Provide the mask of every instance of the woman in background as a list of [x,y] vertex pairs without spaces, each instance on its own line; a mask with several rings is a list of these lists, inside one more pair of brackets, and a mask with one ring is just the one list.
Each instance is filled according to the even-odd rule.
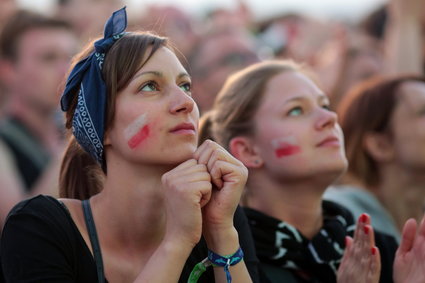
[[[356,229],[350,212],[339,205],[322,199],[323,193],[347,168],[347,161],[344,150],[343,137],[335,112],[329,110],[329,99],[297,65],[284,61],[271,61],[253,65],[231,76],[220,92],[211,111],[203,116],[201,124],[201,139],[212,137],[226,148],[250,170],[243,202],[253,233],[257,252],[265,278],[271,282],[379,282],[392,282],[392,265],[397,246],[394,238],[378,233],[374,234],[367,214],[360,216]],[[415,222],[409,221],[405,233],[406,238],[399,250],[394,276],[395,282],[402,282],[406,278],[424,278],[407,270],[416,267],[415,271],[423,272],[421,248],[412,249],[412,245],[423,245],[425,233],[425,223],[421,225],[420,234],[415,241]],[[418,257],[405,257],[407,252],[414,253]],[[380,263],[382,259],[382,269],[380,274]]]

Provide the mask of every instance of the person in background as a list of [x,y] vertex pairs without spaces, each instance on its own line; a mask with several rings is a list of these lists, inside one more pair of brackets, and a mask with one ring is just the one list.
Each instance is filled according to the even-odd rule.
[[[210,136],[225,147],[249,169],[249,176],[242,202],[250,223],[265,282],[328,282],[393,282],[393,261],[397,246],[393,237],[380,233],[374,233],[368,215],[364,214],[359,217],[356,230],[352,214],[346,209],[336,203],[323,200],[323,194],[328,186],[344,173],[347,167],[342,130],[337,121],[337,114],[329,109],[330,101],[297,64],[283,61],[271,61],[252,65],[230,76],[218,95],[213,108],[201,118],[201,140]],[[402,244],[395,259],[394,282],[408,282],[412,278],[424,280],[423,246],[425,239],[425,225],[422,221],[419,235],[415,238],[416,229],[414,219],[407,223]]]
[[71,23],[72,26],[79,38],[80,42],[84,43],[95,38],[102,32],[104,24],[104,19],[108,17],[113,12],[123,5],[123,0],[101,0],[103,1],[95,0],[57,0],[57,4],[55,14],[56,17],[61,18]]
[[326,192],[325,198],[340,203],[351,210],[355,217],[365,212],[372,216],[372,224],[375,229],[385,232],[394,236],[399,240],[403,226],[407,219],[413,218],[419,221],[424,213],[425,191],[425,77],[404,75],[393,77],[374,78],[355,87],[344,97],[338,110],[341,126],[345,135],[345,145],[349,164],[348,171],[338,183]]
[[6,282],[46,281],[65,282],[186,282],[252,282],[258,282],[257,261],[247,220],[238,205],[247,177],[247,169],[236,159],[214,142],[208,141],[198,147],[197,142],[199,111],[191,95],[191,78],[174,53],[166,39],[146,32],[126,32],[127,12],[123,8],[113,13],[105,26],[104,37],[89,45],[75,57],[74,64],[61,99],[62,110],[66,111],[66,128],[74,130],[64,157],[60,174],[61,199],[41,195],[21,202],[10,212],[3,231],[0,249],[0,261]]
[[203,36],[199,37],[188,57],[188,60],[194,83],[193,88],[193,95],[195,100],[199,106],[201,113],[208,111],[212,107],[215,97],[228,76],[246,66],[259,61],[256,51],[256,45],[255,40],[245,29],[228,27],[219,29],[213,30]]
[[2,68],[2,77],[8,97],[8,101],[4,116],[0,121],[0,187],[0,222],[3,222],[8,211],[19,201],[30,196],[42,193],[54,195],[58,195],[59,159],[62,152],[63,140],[58,122],[62,116],[58,116],[59,87],[70,64],[70,60],[77,48],[77,39],[72,29],[68,23],[59,19],[43,16],[35,13],[24,11],[18,11],[6,24],[0,36],[0,52]]

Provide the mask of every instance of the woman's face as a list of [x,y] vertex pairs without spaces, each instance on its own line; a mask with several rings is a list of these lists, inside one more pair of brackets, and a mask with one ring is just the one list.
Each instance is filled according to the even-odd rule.
[[337,114],[329,110],[329,100],[315,84],[303,74],[291,71],[282,73],[272,78],[267,84],[261,106],[255,116],[255,144],[267,170],[274,175],[287,180],[292,179],[314,177],[324,174],[337,177],[346,169],[347,165],[344,148],[342,131],[337,121]]
[[197,146],[197,135],[199,115],[198,109],[191,96],[191,81],[190,77],[173,52],[162,46],[132,78],[127,87],[118,93],[116,103],[114,123],[108,133],[105,145],[110,147],[110,151],[123,159],[144,163],[161,164],[176,164],[186,160],[191,157]]
[[396,161],[400,163],[401,166],[411,170],[419,170],[424,173],[425,169],[425,83],[417,81],[410,81],[402,84],[399,91],[398,102],[391,119],[392,135],[392,139]]

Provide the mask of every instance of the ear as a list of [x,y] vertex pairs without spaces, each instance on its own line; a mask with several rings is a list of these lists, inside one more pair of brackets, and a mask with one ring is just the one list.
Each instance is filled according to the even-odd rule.
[[252,140],[247,137],[236,137],[231,139],[229,145],[229,149],[230,153],[244,164],[248,168],[259,168],[263,166],[264,162],[259,154],[257,149],[253,143]]
[[110,142],[109,135],[108,131],[105,131],[104,136],[104,140],[103,145],[106,146],[110,145]]
[[390,138],[387,134],[381,133],[372,132],[366,134],[363,141],[363,145],[366,150],[375,161],[380,162],[387,162],[391,161],[394,157],[394,148]]

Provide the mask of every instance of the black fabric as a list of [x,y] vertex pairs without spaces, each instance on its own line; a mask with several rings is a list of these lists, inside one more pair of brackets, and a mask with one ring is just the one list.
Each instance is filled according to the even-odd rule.
[[[74,222],[65,208],[54,198],[42,195],[23,201],[13,208],[7,219],[0,244],[0,264],[7,282],[97,282],[96,266],[92,255]],[[258,264],[247,220],[241,208],[235,214],[235,226],[239,233],[240,244],[245,254],[244,260],[249,272],[255,282],[259,282],[258,276]],[[179,282],[186,282],[189,275],[195,265],[207,256],[207,249],[204,239],[194,248],[185,265]],[[214,282],[213,269],[209,268],[206,273],[202,275],[199,282]]]
[[50,155],[43,147],[37,138],[30,133],[30,132],[22,122],[15,118],[11,117],[4,120],[0,126],[0,138],[9,149],[17,167],[19,175],[21,176],[26,190],[29,191],[46,167],[50,159]]
[[[248,208],[244,208],[252,229],[258,257],[261,263],[263,282],[279,282],[278,278],[282,277],[296,279],[296,282],[336,282],[336,272],[344,252],[346,235],[352,236],[355,228],[353,217],[346,209],[335,203],[324,201],[323,206],[324,219],[322,228],[311,241],[306,238],[294,227],[286,223],[255,210]],[[381,282],[392,282],[392,264],[397,246],[395,239],[389,236],[376,232],[376,243],[380,250],[382,263]],[[281,269],[282,273],[272,268],[273,266]],[[292,277],[288,272],[292,272]]]

